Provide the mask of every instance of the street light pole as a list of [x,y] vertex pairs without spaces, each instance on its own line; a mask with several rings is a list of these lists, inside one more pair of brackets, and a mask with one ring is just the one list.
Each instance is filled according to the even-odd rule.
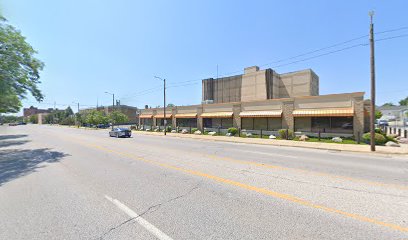
[[[114,93],[104,92],[107,94],[113,95],[112,96],[112,113],[114,111],[115,101],[115,97]],[[112,121],[112,131],[114,127],[114,124]]]
[[373,21],[374,11],[370,11],[369,13],[370,19],[370,58],[371,80],[371,98],[370,109],[371,107],[370,114],[370,141],[371,151],[375,151],[376,150],[375,143],[375,108],[375,66],[374,45],[374,30]]
[[163,79],[159,77],[155,76],[155,78],[162,80],[164,85],[163,93],[164,99],[163,97],[164,105],[163,111],[164,115],[164,134],[165,136],[167,131],[167,127],[166,110],[166,79]]

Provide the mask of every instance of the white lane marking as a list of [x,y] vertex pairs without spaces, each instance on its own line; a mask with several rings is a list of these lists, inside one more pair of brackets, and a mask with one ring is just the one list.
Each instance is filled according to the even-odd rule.
[[143,218],[139,216],[136,212],[129,208],[118,200],[105,195],[105,198],[111,202],[124,212],[129,216],[132,218],[143,227],[159,239],[162,240],[173,240],[172,238],[167,235],[150,223]]
[[299,157],[295,156],[285,155],[284,154],[270,153],[261,152],[253,151],[243,150],[239,150],[239,151],[248,153],[259,154],[273,156],[277,156],[281,157],[292,158],[296,159]]

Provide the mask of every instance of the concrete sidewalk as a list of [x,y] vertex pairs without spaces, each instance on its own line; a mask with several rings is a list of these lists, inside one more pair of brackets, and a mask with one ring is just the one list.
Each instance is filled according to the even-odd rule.
[[[167,133],[167,137],[175,137],[196,139],[212,141],[217,141],[230,142],[252,144],[271,145],[275,146],[298,147],[329,150],[342,151],[359,152],[372,153],[369,145],[346,144],[315,142],[306,142],[286,140],[267,139],[253,138],[230,137],[224,136],[197,135],[191,134],[171,133]],[[394,147],[376,146],[376,153],[387,154],[408,154],[408,144],[401,144],[401,147]],[[164,132],[154,132],[136,131],[132,131],[133,134],[162,136]]]

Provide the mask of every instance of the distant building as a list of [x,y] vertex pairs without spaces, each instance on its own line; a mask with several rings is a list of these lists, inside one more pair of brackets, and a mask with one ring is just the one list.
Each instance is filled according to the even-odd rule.
[[203,103],[216,103],[239,102],[257,101],[271,99],[287,98],[305,96],[319,96],[319,77],[310,69],[282,74],[277,73],[271,69],[260,70],[257,66],[244,68],[244,74],[215,79],[211,78],[202,80],[202,99]]
[[404,111],[408,110],[408,106],[381,106],[376,108],[376,110],[380,111],[382,114],[382,119],[391,120],[400,120],[404,118],[403,113]]
[[173,128],[197,128],[203,131],[218,131],[225,134],[228,128],[233,127],[259,134],[262,130],[262,134],[277,134],[279,129],[287,129],[299,134],[316,135],[320,132],[322,137],[339,136],[349,137],[360,136],[369,129],[367,122],[369,110],[364,103],[364,92],[358,92],[337,94],[319,95],[319,77],[310,69],[288,73],[280,74],[271,69],[260,70],[257,66],[245,68],[244,74],[215,79],[211,78],[202,80],[202,103],[199,105],[166,107],[166,117],[162,108],[144,109],[140,110],[139,122],[142,129],[162,128],[165,122]]
[[54,109],[50,108],[46,109],[40,109],[32,106],[29,108],[24,108],[23,111],[23,115],[25,118],[34,115],[41,113],[52,113],[50,112]]

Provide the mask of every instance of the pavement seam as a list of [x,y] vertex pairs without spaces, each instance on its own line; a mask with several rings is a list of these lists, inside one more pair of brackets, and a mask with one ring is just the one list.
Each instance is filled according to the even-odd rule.
[[[130,218],[119,224],[111,228],[100,236],[101,237],[95,238],[101,240],[109,234],[114,231],[115,231],[124,225],[145,215],[149,213],[154,212],[161,206],[179,199],[184,197],[190,194],[195,190],[199,188],[199,185],[198,185],[194,187],[187,192],[183,194],[172,198],[164,202],[153,205],[149,207],[144,211],[136,217]],[[157,208],[156,210],[152,211],[150,210]]]

